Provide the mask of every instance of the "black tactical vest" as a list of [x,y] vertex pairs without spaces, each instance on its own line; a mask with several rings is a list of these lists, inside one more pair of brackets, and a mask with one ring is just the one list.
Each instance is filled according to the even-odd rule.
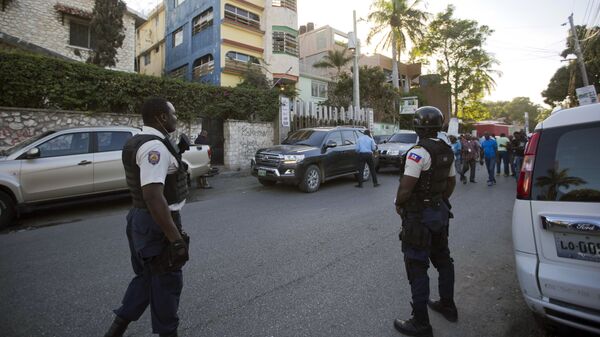
[[128,185],[133,202],[134,208],[147,208],[146,204],[143,197],[140,179],[140,169],[136,162],[136,157],[138,149],[145,143],[152,140],[158,140],[162,142],[176,159],[178,163],[178,169],[175,173],[169,174],[166,176],[163,194],[166,200],[169,205],[179,203],[184,200],[188,195],[187,170],[187,165],[182,161],[181,156],[175,149],[167,138],[163,139],[154,135],[138,134],[128,140],[123,149],[122,154],[122,161],[125,169],[127,186]]
[[[428,206],[433,205],[441,201],[443,194],[447,187],[447,179],[454,159],[454,155],[450,146],[443,141],[435,141],[429,138],[419,140],[421,141],[416,145],[424,147],[431,156],[431,167],[426,171],[421,172],[419,179],[407,202],[406,209],[412,211],[418,211]],[[407,155],[410,150],[402,156],[401,174],[403,174]]]

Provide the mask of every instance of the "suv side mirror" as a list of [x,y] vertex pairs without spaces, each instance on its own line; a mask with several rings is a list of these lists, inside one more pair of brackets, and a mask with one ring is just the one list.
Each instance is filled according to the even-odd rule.
[[39,148],[35,147],[26,152],[25,157],[25,159],[32,159],[39,158],[41,153],[40,152]]
[[326,143],[325,148],[333,148],[337,147],[337,143],[333,140],[330,140]]

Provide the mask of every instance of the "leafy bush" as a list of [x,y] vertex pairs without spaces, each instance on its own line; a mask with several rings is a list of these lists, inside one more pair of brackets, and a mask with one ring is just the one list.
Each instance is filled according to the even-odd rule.
[[279,103],[277,90],[268,90],[252,88],[237,88],[221,87],[178,80],[108,70],[92,65],[76,62],[65,61],[38,55],[2,51],[0,55],[0,106],[32,108],[47,108],[97,112],[138,113],[145,98],[152,96],[161,96],[174,103],[179,120],[188,121],[201,117],[211,117],[227,119],[271,121],[278,115]]

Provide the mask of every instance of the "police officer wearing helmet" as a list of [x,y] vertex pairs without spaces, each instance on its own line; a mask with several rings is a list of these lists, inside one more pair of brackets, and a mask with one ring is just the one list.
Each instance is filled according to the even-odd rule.
[[129,139],[122,152],[122,159],[126,175],[126,179],[133,201],[133,207],[128,213],[126,230],[131,256],[133,270],[136,275],[131,281],[122,301],[122,306],[114,311],[116,318],[104,337],[121,337],[130,322],[138,320],[145,310],[150,305],[153,332],[163,337],[176,337],[179,320],[177,313],[183,283],[181,268],[188,259],[188,251],[189,237],[182,231],[180,211],[184,205],[187,195],[187,166],[182,162],[180,153],[174,147],[167,136],[176,129],[175,109],[171,103],[161,98],[151,98],[146,100],[142,107],[143,126],[142,132]]
[[[416,110],[413,122],[415,130],[419,137],[419,142],[404,155],[403,162],[404,166],[395,202],[396,210],[402,219],[402,229],[400,235],[406,271],[412,294],[412,317],[407,320],[395,319],[394,326],[399,332],[411,336],[433,336],[428,314],[428,305],[433,310],[440,313],[451,322],[457,321],[457,311],[454,301],[454,267],[448,246],[448,226],[451,215],[448,199],[454,190],[456,170],[453,164],[454,156],[451,148],[443,141],[437,138],[437,134],[442,128],[444,120],[443,114],[435,107],[425,106]],[[433,302],[429,300],[429,279],[427,275],[430,260],[439,273],[439,290],[440,300]]]

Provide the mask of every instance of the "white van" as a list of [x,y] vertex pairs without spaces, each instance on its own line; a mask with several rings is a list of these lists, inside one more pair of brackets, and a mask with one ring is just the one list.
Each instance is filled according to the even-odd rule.
[[513,210],[512,231],[518,279],[525,301],[534,313],[556,322],[600,334],[600,104],[593,104],[556,112],[537,126],[526,148],[524,161],[518,181],[517,194]]

